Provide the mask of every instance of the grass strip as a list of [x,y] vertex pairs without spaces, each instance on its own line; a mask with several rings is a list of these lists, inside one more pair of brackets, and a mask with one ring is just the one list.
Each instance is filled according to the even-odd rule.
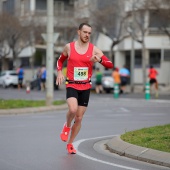
[[[33,107],[37,107],[46,106],[46,101],[44,100],[16,100],[10,99],[12,100],[6,100],[0,99],[0,109],[9,109],[18,108]],[[53,102],[53,105],[60,105],[66,103],[66,101],[64,100],[57,100]]]
[[167,125],[151,127],[149,128],[145,128],[138,130],[127,132],[125,134],[121,135],[121,139],[126,142],[140,146],[157,150],[166,152],[170,152],[170,124],[167,124]]

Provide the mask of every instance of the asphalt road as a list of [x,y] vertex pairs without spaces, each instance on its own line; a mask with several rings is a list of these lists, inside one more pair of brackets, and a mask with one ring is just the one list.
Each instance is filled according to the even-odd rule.
[[[124,132],[151,126],[166,124],[170,122],[170,100],[153,100],[147,101],[139,97],[138,98],[132,97],[122,97],[119,99],[114,99],[111,94],[98,95],[91,93],[91,96],[88,108],[83,120],[82,128],[74,143],[74,144],[78,151],[76,155],[69,155],[65,149],[66,143],[62,142],[59,137],[65,118],[66,110],[29,114],[20,115],[0,116],[0,170],[127,170],[159,170],[170,169],[168,168],[134,160],[119,156],[110,152],[105,149],[105,145],[106,141],[116,135],[122,134]],[[11,98],[34,99],[38,100],[40,99],[44,99],[45,93],[36,91],[26,94],[25,91],[18,91],[15,89],[10,89],[6,90],[0,89],[0,98]],[[65,99],[65,90],[54,91],[54,99]]]

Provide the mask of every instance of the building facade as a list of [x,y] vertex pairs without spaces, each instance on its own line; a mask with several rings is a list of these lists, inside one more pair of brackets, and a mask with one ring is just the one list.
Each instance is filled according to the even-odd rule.
[[[134,10],[134,16],[133,20],[134,24],[134,31],[138,39],[142,39],[143,35],[143,40],[145,48],[144,52],[146,67],[146,74],[148,75],[148,68],[152,65],[157,69],[159,74],[158,79],[159,84],[168,85],[170,84],[170,42],[169,38],[165,32],[160,28],[161,20],[160,13],[157,13],[157,9],[152,5],[147,4],[147,7],[137,1],[126,1],[124,12],[132,14],[132,10]],[[130,68],[131,56],[131,51],[133,47],[135,55],[134,62],[134,84],[143,84],[142,57],[143,57],[142,52],[143,48],[142,44],[134,40],[134,45],[132,46],[132,40],[131,35],[114,48],[115,54],[115,65],[121,68],[124,63]],[[170,4],[164,5],[162,0],[159,6],[159,10],[170,10]],[[142,25],[136,25],[135,22],[139,16],[138,21],[141,21]],[[132,7],[132,2],[135,4],[134,9]],[[130,21],[132,21],[132,15],[130,17]],[[170,31],[170,24],[166,26],[168,26]],[[143,28],[136,28],[142,26],[143,24]],[[142,30],[144,34],[142,35]],[[141,4],[141,6],[138,5]],[[147,80],[148,82],[148,76]],[[141,14],[138,13],[143,13]]]
[[[111,7],[119,5],[119,11],[116,12],[123,15],[117,15],[116,23],[112,28],[112,35],[108,36],[103,32],[99,32],[94,42],[97,46],[109,56],[110,48],[114,40],[120,29],[121,28],[117,26],[120,25],[122,16],[128,16],[125,20],[124,29],[124,35],[129,35],[122,41],[113,48],[114,56],[111,56],[115,66],[120,68],[126,65],[133,74],[134,78],[134,84],[143,84],[143,73],[142,62],[143,54],[145,57],[146,76],[148,82],[148,70],[150,65],[152,65],[157,69],[159,73],[158,78],[158,82],[163,85],[170,85],[170,41],[168,36],[160,27],[161,19],[160,14],[155,11],[159,10],[151,4],[152,0],[148,1],[140,0],[118,0],[111,1],[109,0],[104,1],[96,0],[92,10],[88,10],[85,8],[83,12],[86,17],[81,17],[94,25],[93,20],[92,22],[93,11],[97,12],[97,9],[101,9],[105,6]],[[170,10],[170,3],[167,1],[161,1],[157,0],[158,5],[161,10]],[[137,39],[132,39],[132,37],[128,27],[132,24],[133,21],[134,26],[133,30]],[[131,70],[131,59],[132,47],[134,50],[134,61],[133,70]],[[145,47],[144,52],[142,43],[140,43],[137,41],[143,39]],[[141,28],[139,28],[140,25],[137,25],[136,20],[141,22]],[[100,23],[104,22],[99,26],[101,27],[106,24],[104,20]],[[168,26],[170,32],[170,22],[167,19],[166,22],[168,21],[169,25]],[[134,9],[134,20],[132,17],[132,13]],[[87,4],[91,4],[91,1],[86,1]],[[142,28],[144,32],[144,37],[142,34]],[[131,8],[134,6],[135,9]],[[133,46],[131,45],[133,41]],[[114,16],[111,17],[114,19]],[[78,1],[81,2],[81,0]]]
[[[47,0],[4,0],[0,1],[0,13],[5,12],[6,12],[17,17],[20,21],[23,26],[31,26],[32,28],[30,34],[32,41],[31,46],[23,50],[19,55],[17,61],[17,65],[24,64],[26,68],[27,67],[30,68],[31,66],[32,61],[34,60],[35,64],[36,66],[40,66],[46,62],[46,43],[42,36],[42,34],[46,34],[47,12]],[[75,29],[77,26],[76,22],[74,18],[74,0],[54,0],[54,32],[56,37],[57,35],[57,40],[54,44],[54,48],[56,55],[54,56],[58,56],[60,52],[61,53],[63,46],[65,43],[73,40],[75,36]],[[11,55],[7,56],[12,60],[12,56]],[[33,58],[34,55],[34,59]]]
[[[55,33],[59,34],[55,47],[56,57],[60,54],[65,43],[69,42],[75,39],[77,26],[81,22],[87,22],[94,26],[95,32],[92,37],[92,42],[104,52],[108,57],[109,55],[111,46],[113,42],[113,39],[117,38],[116,35],[119,31],[120,17],[110,16],[110,18],[115,20],[113,26],[108,29],[110,36],[104,31],[106,22],[101,17],[101,24],[95,25],[100,19],[94,21],[93,17],[97,11],[101,11],[104,6],[116,6],[118,3],[120,7],[119,12],[123,15],[127,15],[126,23],[132,23],[132,11],[134,11],[132,7],[132,2],[138,4],[135,8],[135,16],[139,18],[144,19],[143,24],[146,29],[144,36],[145,52],[146,72],[150,65],[152,65],[159,71],[158,79],[159,83],[166,85],[170,84],[170,43],[169,38],[164,31],[160,30],[158,21],[158,16],[155,15],[155,8],[152,6],[145,8],[141,5],[143,0],[105,0],[93,0],[92,2],[89,0],[54,0],[54,27]],[[44,27],[44,30],[38,29],[38,32],[43,33],[46,31],[46,25],[47,19],[46,15],[47,11],[47,0],[2,0],[0,3],[0,11],[6,11],[17,16],[24,25],[30,23],[34,25],[38,28]],[[134,46],[132,47],[132,39],[129,32],[124,28],[123,32],[127,32],[128,36],[113,48],[114,56],[111,56],[115,66],[120,68],[124,65],[131,69],[131,53],[133,47],[135,53],[134,66],[134,70],[130,70],[130,71],[134,73],[134,84],[143,84],[142,57],[142,44],[134,40]],[[35,65],[45,64],[46,59],[45,54],[46,46],[41,36],[39,34],[39,38],[35,41],[34,46],[38,57],[34,58],[35,62]],[[32,55],[31,50],[26,52],[22,52],[19,58],[25,58],[29,64]],[[135,33],[140,40],[142,35],[138,28],[134,27]],[[163,5],[161,8],[169,9],[169,5]],[[142,15],[138,15],[138,13],[142,13]]]

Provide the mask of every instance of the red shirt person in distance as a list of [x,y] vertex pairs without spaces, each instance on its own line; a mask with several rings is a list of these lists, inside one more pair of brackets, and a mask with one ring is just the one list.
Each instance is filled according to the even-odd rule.
[[158,82],[156,76],[157,78],[158,73],[156,69],[151,65],[150,67],[148,76],[150,80],[149,82],[150,82],[151,87],[154,86],[155,90],[155,96],[157,99],[158,95]]
[[79,132],[81,127],[81,123],[88,104],[90,93],[91,84],[90,81],[92,74],[93,66],[95,62],[99,62],[105,67],[109,68],[113,68],[113,64],[103,53],[103,52],[91,43],[90,44],[90,39],[92,28],[89,24],[85,23],[81,23],[77,31],[78,37],[76,41],[66,44],[61,55],[60,56],[57,62],[57,75],[56,84],[61,85],[65,78],[62,72],[62,66],[64,61],[67,60],[67,64],[66,95],[68,107],[68,111],[66,117],[66,122],[61,132],[60,137],[62,141],[68,141],[67,148],[69,154],[75,154],[76,152],[72,143]]

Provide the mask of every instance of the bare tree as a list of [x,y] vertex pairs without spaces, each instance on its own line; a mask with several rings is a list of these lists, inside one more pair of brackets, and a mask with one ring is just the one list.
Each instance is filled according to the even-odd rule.
[[161,0],[163,1],[156,0],[152,0],[151,2],[153,7],[152,12],[153,16],[152,14],[152,20],[153,24],[154,24],[169,37],[169,41],[170,39],[170,1],[168,0]]
[[123,7],[124,9],[124,4],[123,0],[115,1],[109,0],[105,0],[107,1],[102,1],[98,4],[101,4],[101,2],[106,3],[101,5],[102,6],[98,8],[94,11],[91,11],[92,15],[93,22],[95,27],[97,31],[102,33],[111,38],[112,42],[111,46],[110,47],[110,57],[111,59],[114,53],[113,50],[114,46],[118,44],[128,37],[129,35],[125,29],[125,22],[128,17],[128,14],[124,12]]
[[[9,48],[12,54],[13,60],[13,62],[14,64],[18,56],[22,50],[30,45],[30,27],[24,27],[20,24],[19,20],[15,17],[6,13],[4,13],[0,15],[0,19],[2,24],[1,34],[5,35],[3,37],[5,43],[1,43],[4,45],[2,49],[6,48],[4,47],[6,46]],[[5,55],[9,55],[8,51]]]
[[143,86],[144,88],[147,80],[147,63],[146,52],[145,37],[148,33],[150,20],[149,19],[149,13],[151,6],[151,1],[145,0],[142,1],[138,0],[133,0],[131,6],[132,10],[130,11],[131,19],[133,16],[133,20],[130,22],[134,22],[133,25],[132,31],[128,32],[130,33],[132,38],[136,41],[140,43],[142,47],[142,63],[143,81]]
[[[2,70],[7,69],[6,66],[5,62],[6,60],[6,56],[8,56],[10,52],[10,49],[8,45],[7,44],[6,39],[6,35],[4,33],[5,27],[4,29],[4,24],[0,24],[0,59],[2,63]],[[5,21],[2,15],[0,15],[0,23],[4,23]]]

